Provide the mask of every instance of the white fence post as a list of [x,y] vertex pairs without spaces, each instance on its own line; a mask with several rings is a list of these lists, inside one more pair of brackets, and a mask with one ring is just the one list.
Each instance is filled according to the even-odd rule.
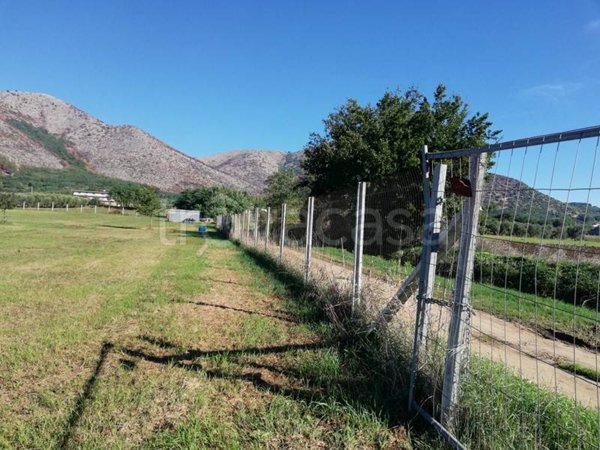
[[420,263],[419,293],[417,297],[417,305],[415,331],[411,364],[409,391],[409,408],[412,408],[420,351],[426,344],[428,336],[431,307],[429,301],[434,296],[435,279],[438,251],[437,245],[441,228],[447,168],[443,163],[435,166],[432,183],[432,190],[429,185],[429,165],[426,159],[427,151],[427,146],[424,146],[422,155],[423,161],[424,214],[423,237],[422,243],[423,247]]
[[246,213],[246,233],[245,240],[246,244],[249,244],[250,240],[250,228],[251,214],[251,210],[247,210]]
[[282,206],[281,221],[280,239],[279,260],[282,261],[283,257],[283,253],[285,244],[286,224],[286,220],[287,204],[283,202]]
[[51,206],[51,210],[53,213],[54,209],[54,202],[52,202]]
[[83,205],[80,205],[80,213],[83,213]]
[[94,205],[94,214],[98,213],[97,212],[97,205]]
[[457,404],[459,392],[461,371],[467,360],[469,350],[470,326],[470,297],[476,246],[476,236],[478,229],[481,199],[487,160],[486,154],[470,156],[470,168],[471,196],[464,199],[462,210],[463,219],[460,239],[458,260],[452,308],[452,314],[449,331],[441,406],[441,423],[449,429],[453,429],[455,424]]
[[69,205],[67,202],[66,207],[66,212],[70,211],[69,210]]
[[267,217],[266,221],[265,240],[265,251],[268,251],[269,239],[270,228],[271,212],[271,208],[267,206]]
[[363,252],[364,230],[365,201],[366,191],[366,182],[358,182],[356,209],[355,231],[354,242],[354,260],[352,284],[352,314],[353,316],[357,304],[360,302],[360,298],[362,286],[362,270]]
[[314,205],[314,197],[308,197],[307,214],[306,234],[305,251],[304,278],[304,282],[307,282],[309,278],[311,260],[312,250],[313,219]]
[[124,215],[125,214],[124,210],[124,206],[122,206],[121,209],[121,215]]
[[37,209],[39,212],[40,206],[40,202],[37,202]]
[[22,209],[25,209],[26,202],[24,201],[22,205]]
[[254,216],[254,247],[258,247],[258,241],[259,231],[258,226],[259,228],[259,220],[260,210],[257,206],[255,209]]
[[420,311],[420,320],[418,325],[419,345],[422,346],[426,342],[429,328],[430,310],[431,309],[429,301],[433,296],[438,252],[436,244],[441,228],[441,222],[443,211],[443,204],[445,196],[445,189],[447,166],[443,164],[435,166],[432,183],[433,184],[428,207],[429,210],[425,212],[426,218],[426,223],[423,230],[425,238],[423,242],[423,247],[421,263],[421,283],[423,291],[419,293],[421,306]]

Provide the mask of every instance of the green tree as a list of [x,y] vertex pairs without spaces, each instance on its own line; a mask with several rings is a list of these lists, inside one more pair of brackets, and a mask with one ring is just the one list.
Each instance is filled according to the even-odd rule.
[[110,197],[126,208],[135,208],[139,200],[138,197],[145,188],[138,185],[128,183],[111,187],[110,193]]
[[6,223],[7,217],[6,219],[7,210],[15,208],[17,201],[15,194],[11,193],[0,192],[0,210],[2,210],[2,223]]
[[136,202],[135,206],[138,213],[146,216],[150,217],[150,228],[152,228],[152,217],[160,211],[161,207],[160,199],[155,189],[148,187],[143,187],[136,190]]
[[278,171],[267,178],[265,193],[267,206],[278,206],[284,203],[294,205],[298,205],[302,204],[307,195],[306,189],[300,186],[300,180],[298,176],[292,168],[289,168]]
[[184,190],[174,202],[176,208],[191,210],[199,210],[203,217],[215,217],[218,215],[232,213],[239,213],[261,202],[256,198],[247,193],[217,186]]
[[351,99],[324,120],[325,131],[323,135],[312,133],[306,146],[304,159],[305,183],[315,195],[354,185],[359,181],[370,181],[375,182],[420,167],[420,152],[423,145],[429,145],[430,152],[482,145],[497,138],[499,131],[492,131],[488,115],[478,113],[470,115],[468,105],[457,95],[447,96],[445,85],[439,85],[435,90],[432,103],[413,87],[403,94],[396,92],[386,92],[376,105],[361,106],[357,101]]

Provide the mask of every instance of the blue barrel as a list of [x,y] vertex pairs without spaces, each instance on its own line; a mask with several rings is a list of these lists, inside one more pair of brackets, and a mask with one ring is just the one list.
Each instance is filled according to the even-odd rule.
[[198,232],[202,234],[206,234],[207,232],[207,226],[205,225],[200,225],[198,229]]

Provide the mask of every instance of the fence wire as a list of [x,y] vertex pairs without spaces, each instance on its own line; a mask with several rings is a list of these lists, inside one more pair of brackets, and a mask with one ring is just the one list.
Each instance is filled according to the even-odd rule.
[[[405,173],[383,183],[367,185],[363,211],[355,187],[315,197],[309,277],[349,291],[354,281],[357,213],[364,212],[361,311],[370,320],[408,337],[405,343],[414,362],[410,395],[413,405],[441,429],[455,446],[469,448],[600,449],[600,367],[597,350],[600,343],[600,218],[599,133],[550,135],[546,144],[542,137],[506,145],[443,154],[427,153],[423,171]],[[308,201],[301,205],[287,205],[284,231],[281,205],[271,207],[267,226],[267,210],[260,210],[258,222],[251,218],[255,211],[231,217],[232,236],[249,245],[257,245],[301,272],[306,271]],[[257,222],[259,239],[249,239]]]

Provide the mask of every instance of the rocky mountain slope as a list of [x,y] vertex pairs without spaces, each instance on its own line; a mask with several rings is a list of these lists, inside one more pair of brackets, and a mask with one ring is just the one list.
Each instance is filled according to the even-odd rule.
[[484,194],[482,204],[496,215],[502,215],[506,220],[510,220],[514,217],[521,222],[542,223],[547,222],[551,224],[555,219],[561,223],[564,215],[579,223],[584,220],[587,222],[600,220],[600,207],[573,202],[568,205],[561,201],[535,189],[516,179],[498,174],[490,174]]
[[[203,159],[196,159],[180,152],[145,132],[132,126],[110,126],[67,103],[45,94],[10,91],[0,91],[0,155],[22,167],[34,167],[50,169],[59,169],[71,166],[73,158],[81,163],[85,170],[106,176],[155,186],[165,191],[180,191],[189,187],[220,185],[259,194],[263,188],[266,177],[275,171],[286,160],[286,154],[281,152],[243,151],[231,152]],[[63,139],[69,157],[65,158],[51,151],[24,131],[30,126],[44,130]]]
[[235,150],[234,150],[207,157],[201,159],[202,162],[215,169],[233,176],[238,179],[243,179],[253,185],[258,186],[263,185],[267,177],[278,170],[285,160],[285,153],[277,151]]

